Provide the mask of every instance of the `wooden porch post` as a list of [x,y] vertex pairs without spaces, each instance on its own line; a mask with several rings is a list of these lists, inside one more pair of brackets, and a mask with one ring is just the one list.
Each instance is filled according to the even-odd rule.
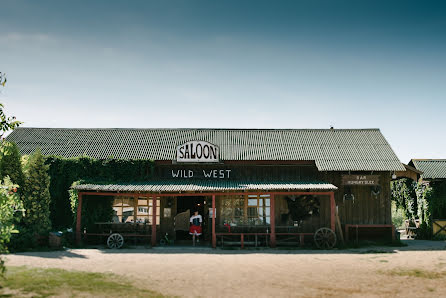
[[336,208],[335,201],[334,192],[331,192],[330,195],[330,209],[331,213],[330,220],[330,227],[333,232],[335,232],[335,216]]
[[152,247],[156,246],[156,239],[157,241],[156,234],[156,212],[157,208],[156,203],[157,202],[156,197],[155,195],[152,195],[152,228],[151,243]]
[[276,240],[275,221],[275,196],[273,193],[270,198],[271,207],[270,208],[270,213],[271,211],[270,218],[271,221],[270,226],[271,230],[270,239],[270,243],[272,248],[276,247]]
[[82,194],[80,193],[78,193],[78,202],[77,211],[76,230],[76,244],[79,245],[80,245],[81,241],[81,222],[82,204]]
[[216,242],[215,225],[216,212],[215,205],[215,195],[212,195],[212,247],[215,248],[216,248]]

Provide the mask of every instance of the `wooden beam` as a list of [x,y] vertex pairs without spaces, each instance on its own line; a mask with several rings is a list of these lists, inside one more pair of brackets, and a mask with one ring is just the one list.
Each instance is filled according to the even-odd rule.
[[82,206],[82,193],[78,193],[78,202],[77,209],[76,228],[76,244],[79,245],[80,245],[81,241],[81,224]]
[[156,196],[152,196],[152,227],[151,244],[153,248],[154,246],[155,248],[157,239],[156,236],[156,215],[157,205],[156,207],[157,198]]
[[344,244],[344,238],[343,234],[342,227],[339,216],[338,210],[338,206],[336,206],[336,221],[338,229],[338,230],[340,237],[342,243]]
[[270,201],[270,225],[271,231],[270,240],[270,244],[272,248],[276,247],[276,240],[275,221],[275,195],[273,194],[271,194]]
[[334,233],[335,231],[335,222],[336,218],[335,214],[336,210],[335,199],[334,192],[331,192],[330,195],[330,209],[331,213],[330,218],[330,228],[331,228]]
[[216,204],[215,199],[215,195],[212,195],[212,247],[215,248],[216,248],[216,237],[215,228],[216,210],[215,206]]

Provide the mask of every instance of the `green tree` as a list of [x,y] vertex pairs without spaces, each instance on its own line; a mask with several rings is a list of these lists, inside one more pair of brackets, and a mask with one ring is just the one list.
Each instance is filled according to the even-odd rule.
[[[14,224],[14,213],[18,210],[22,208],[20,200],[13,190],[17,189],[17,185],[14,185],[9,178],[5,178],[3,183],[0,186],[0,253],[7,252],[7,245],[11,238],[11,234],[15,231]],[[7,131],[12,130],[19,126],[21,122],[16,120],[15,116],[7,117],[3,110],[4,106],[0,102],[0,137],[2,137]],[[0,256],[0,276],[3,276],[5,270],[4,261]],[[0,84],[4,87],[6,80],[5,75],[0,75]]]
[[433,205],[432,194],[432,187],[427,183],[421,180],[418,182],[405,178],[394,181],[391,182],[391,198],[395,203],[396,209],[401,208],[404,212],[404,218],[411,220],[418,219],[420,222],[420,227],[417,233],[417,239],[430,239],[432,235],[432,224],[431,219],[432,211],[438,207]]
[[14,130],[14,129],[22,124],[22,122],[18,121],[17,121],[15,116],[6,116],[3,109],[4,109],[4,105],[0,103],[0,137],[3,137],[4,133],[10,130]]
[[[11,234],[16,232],[14,225],[14,216],[15,212],[22,209],[22,204],[16,192],[18,186],[13,184],[8,176],[0,184],[0,254],[7,253],[8,251],[7,245],[11,237]],[[4,264],[4,260],[0,257],[0,276],[4,275],[5,268]]]
[[9,176],[12,182],[22,187],[24,179],[24,175],[22,169],[21,161],[21,157],[18,146],[14,143],[3,141],[3,144],[1,148],[1,155],[0,172],[2,180],[5,176]]
[[49,231],[51,227],[50,217],[50,195],[49,190],[50,178],[48,174],[48,170],[49,166],[45,164],[45,160],[39,149],[30,156],[26,166],[25,177],[25,181],[23,189],[23,202],[26,213],[22,221],[22,224],[25,229],[31,232],[36,236],[39,234],[43,235]]

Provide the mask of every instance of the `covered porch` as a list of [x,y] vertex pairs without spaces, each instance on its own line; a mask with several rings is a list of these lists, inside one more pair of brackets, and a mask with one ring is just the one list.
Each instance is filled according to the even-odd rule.
[[[154,181],[138,184],[86,184],[74,186],[78,193],[77,219],[76,226],[76,240],[79,244],[82,239],[82,202],[87,198],[105,196],[132,203],[125,205],[130,210],[134,208],[133,218],[129,221],[135,226],[144,222],[151,245],[156,246],[173,220],[167,220],[166,215],[172,218],[171,212],[176,213],[176,201],[201,197],[207,205],[203,215],[208,223],[207,235],[213,248],[217,247],[217,242],[222,245],[236,240],[242,248],[247,244],[265,243],[271,247],[275,247],[281,239],[295,238],[301,246],[304,242],[305,236],[312,235],[317,227],[325,227],[335,231],[335,212],[336,208],[334,194],[337,187],[331,184],[323,182],[272,182],[210,181]],[[303,209],[298,203],[304,201],[317,201],[317,207],[305,211],[310,215],[318,213],[305,220],[296,220]],[[148,210],[143,209],[139,203],[143,201]],[[121,214],[119,220],[122,224],[124,218]],[[166,212],[166,206],[173,210]]]

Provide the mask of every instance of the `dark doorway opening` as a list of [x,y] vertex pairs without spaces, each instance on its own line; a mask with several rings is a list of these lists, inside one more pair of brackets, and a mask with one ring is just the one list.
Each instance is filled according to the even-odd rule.
[[[199,238],[207,241],[208,223],[208,208],[207,204],[206,197],[202,196],[185,196],[183,197],[177,197],[177,214],[189,211],[189,219],[194,213],[194,211],[198,211],[203,218],[202,229],[203,227],[203,235]],[[177,243],[181,243],[184,241],[191,241],[192,237],[189,233],[189,231],[180,230],[176,230],[176,237]]]

